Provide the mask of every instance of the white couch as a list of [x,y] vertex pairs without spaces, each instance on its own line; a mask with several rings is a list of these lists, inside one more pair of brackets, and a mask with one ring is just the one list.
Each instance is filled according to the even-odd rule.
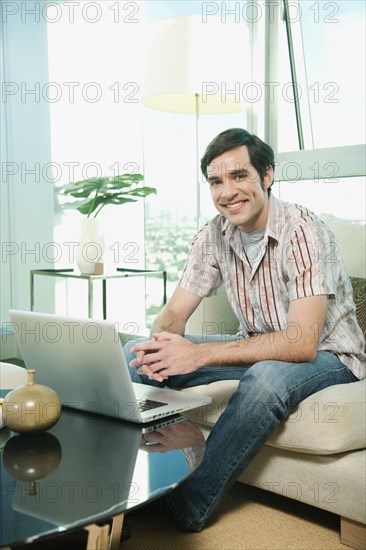
[[[275,431],[247,469],[240,477],[239,481],[327,510],[341,516],[341,543],[361,550],[366,548],[366,425],[366,380],[353,383],[329,387],[309,397],[299,404],[286,421]],[[364,323],[366,314],[365,225],[358,223],[322,216],[334,232],[340,245],[340,250],[353,284],[358,286],[358,314]],[[227,302],[225,292],[221,288],[217,295],[204,299],[188,324],[186,334],[236,333],[237,322]],[[213,404],[191,412],[190,416],[200,423],[207,436],[237,386],[238,381],[223,381],[193,388],[195,392],[213,396]]]

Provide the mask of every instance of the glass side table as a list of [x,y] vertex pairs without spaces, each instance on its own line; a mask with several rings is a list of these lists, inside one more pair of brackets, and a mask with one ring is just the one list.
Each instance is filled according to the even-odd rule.
[[102,297],[103,319],[107,319],[107,279],[120,279],[130,277],[149,276],[153,276],[161,273],[163,282],[163,304],[166,304],[167,298],[166,290],[167,282],[167,272],[162,270],[129,269],[121,268],[117,268],[115,272],[106,273],[101,275],[93,275],[76,272],[72,269],[43,269],[30,271],[30,308],[33,312],[34,304],[34,279],[35,275],[40,276],[56,277],[70,279],[83,279],[87,281],[88,285],[88,317],[92,319],[94,311],[94,282],[98,280],[102,280]]

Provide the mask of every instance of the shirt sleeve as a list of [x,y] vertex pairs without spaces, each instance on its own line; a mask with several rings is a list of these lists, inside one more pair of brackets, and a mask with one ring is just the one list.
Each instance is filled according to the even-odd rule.
[[222,277],[216,257],[217,245],[213,238],[210,238],[210,231],[209,224],[207,224],[196,236],[194,240],[183,271],[179,284],[183,288],[191,293],[200,297],[206,297],[212,295],[222,283]]
[[296,226],[290,233],[286,246],[285,259],[285,269],[288,278],[287,285],[290,301],[310,296],[323,295],[334,298],[337,290],[341,258],[339,252],[339,246],[330,230],[322,223],[314,221]]

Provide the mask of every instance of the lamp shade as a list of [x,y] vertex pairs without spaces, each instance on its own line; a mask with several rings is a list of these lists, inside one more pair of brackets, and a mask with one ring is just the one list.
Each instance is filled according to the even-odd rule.
[[249,52],[249,44],[247,28],[244,23],[237,23],[231,20],[223,22],[217,17],[208,18],[205,23],[200,16],[184,16],[157,21],[152,24],[151,33],[148,40],[145,73],[145,83],[142,102],[146,106],[159,110],[196,114],[206,114],[236,112],[244,109],[243,87],[250,79]]

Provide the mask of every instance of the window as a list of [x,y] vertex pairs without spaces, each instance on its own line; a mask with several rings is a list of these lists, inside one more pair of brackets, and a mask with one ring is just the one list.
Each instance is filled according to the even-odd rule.
[[[79,180],[102,175],[115,175],[126,172],[143,172],[143,110],[141,104],[142,60],[141,44],[144,38],[145,18],[142,2],[109,2],[48,4],[48,28],[49,82],[44,91],[48,93],[51,114],[52,160],[53,174],[56,186]],[[144,268],[144,205],[142,201],[117,207],[106,207],[98,217],[100,232],[106,235],[105,262],[107,270],[119,267]],[[141,330],[145,325],[144,278],[108,282],[108,316],[119,323],[122,328],[133,320]],[[73,248],[67,244],[80,240],[80,214],[74,210],[62,210],[57,203],[56,213],[55,239],[64,253],[57,260],[57,267],[73,267]],[[56,286],[56,311],[75,315],[87,315],[86,281],[66,282],[60,281]]]
[[[147,109],[145,115],[145,170],[147,184],[156,187],[158,191],[157,197],[147,198],[145,216],[146,266],[150,269],[163,269],[167,271],[167,291],[170,296],[180,277],[194,236],[202,225],[217,213],[212,204],[209,188],[201,173],[197,172],[195,161],[196,156],[195,143],[195,115],[181,114]],[[226,115],[205,115],[200,118],[199,128],[200,144],[200,159],[207,144],[221,131],[231,126],[246,126],[246,112]],[[161,282],[157,279],[149,281],[147,301],[147,327],[151,322],[161,306]]]
[[[284,181],[274,184],[273,191],[280,196],[280,198],[287,201],[301,204],[309,208],[316,214],[320,216],[326,214],[335,216],[339,218],[357,221],[365,221],[366,190],[363,177],[347,178],[335,179],[327,178],[319,180],[308,180]],[[358,200],[346,200],[351,197]]]
[[[357,237],[365,241],[366,231],[365,160],[365,109],[364,96],[365,74],[365,3],[356,1],[314,2],[299,0],[278,2],[273,0],[268,7],[267,18],[272,20],[269,26],[268,44],[277,43],[277,49],[268,53],[267,78],[272,84],[273,100],[268,103],[266,125],[268,140],[275,150],[276,166],[273,192],[284,200],[304,205],[321,217],[330,227],[342,224],[344,219],[353,221]],[[357,273],[364,273],[364,266],[359,266],[359,258],[351,258]],[[348,235],[341,248],[351,255]]]
[[[172,292],[178,281],[194,236],[203,223],[217,213],[212,206],[209,191],[197,165],[207,145],[219,132],[232,126],[246,126],[249,116],[246,110],[235,113],[221,114],[192,114],[146,108],[144,114],[144,164],[147,184],[158,188],[157,200],[150,198],[146,201],[145,222],[146,266],[151,269],[165,269],[168,273],[168,296]],[[169,24],[175,25],[180,17],[190,18],[185,29],[195,45],[204,35],[211,47],[205,61],[198,67],[194,64],[198,56],[193,54],[190,65],[174,67],[178,71],[190,73],[190,67],[200,69],[199,79],[195,79],[196,74],[179,83],[182,87],[186,84],[192,98],[192,81],[202,80],[202,66],[214,65],[216,69],[214,83],[221,92],[227,84],[228,93],[243,92],[235,83],[222,82],[221,63],[225,63],[225,59],[212,53],[213,45],[220,45],[216,34],[210,33],[208,29],[212,16],[219,22],[219,33],[223,40],[230,21],[238,33],[242,32],[244,45],[247,34],[247,26],[243,20],[243,12],[246,2],[231,2],[211,5],[211,11],[206,13],[206,2],[167,2],[149,1],[146,5],[148,18],[154,27],[157,22],[161,34],[155,30],[153,45],[159,44],[159,52],[166,51],[159,42],[159,37],[166,38],[170,30]],[[154,291],[149,281],[151,292],[147,298],[148,326],[160,308],[161,290],[157,279]],[[250,75],[251,62],[249,49],[243,47],[243,52],[237,51],[237,64],[235,68],[235,79],[240,81],[242,63]],[[159,81],[154,83],[154,93],[158,89],[162,97],[166,94]],[[173,74],[166,86],[172,86]],[[193,31],[189,34],[192,29],[199,30],[197,34]],[[178,23],[174,28],[182,29]],[[188,47],[193,47],[191,42]]]
[[364,149],[365,131],[364,93],[365,75],[365,52],[364,43],[365,3],[356,1],[312,2],[297,0],[280,2],[273,0],[267,13],[269,33],[267,39],[268,44],[277,43],[277,49],[268,52],[267,78],[272,88],[272,95],[267,106],[267,139],[275,151],[278,164],[276,179],[293,180],[293,175],[297,170],[297,180],[314,180],[365,175]]
[[[160,111],[143,107],[141,102],[144,82],[144,43],[150,23],[162,18],[189,15],[199,16],[203,25],[202,2],[108,2],[89,3],[87,8],[76,1],[73,8],[62,2],[57,6],[52,2],[48,7],[48,41],[50,82],[47,88],[50,98],[52,141],[52,156],[56,185],[100,175],[114,174],[132,170],[144,173],[146,185],[156,187],[157,194],[135,204],[102,210],[99,227],[107,236],[105,262],[107,269],[116,266],[165,270],[168,274],[168,297],[177,283],[194,235],[203,222],[214,214],[207,187],[196,167],[196,120],[194,115]],[[108,316],[124,325],[137,320],[139,331],[150,323],[162,305],[162,277],[107,282],[112,298],[108,304]],[[80,215],[73,210],[64,211],[57,202],[55,236],[64,252],[57,262],[57,267],[68,267],[72,262],[67,244],[78,240]],[[199,157],[208,143],[219,132],[231,126],[246,126],[249,115],[244,111],[236,114],[199,116]],[[85,315],[87,302],[86,289],[82,288],[83,281],[65,283],[61,281],[56,286],[56,310],[64,313]],[[242,8],[247,2],[227,2],[223,21],[239,18],[238,25],[242,25]],[[246,63],[250,68],[250,52],[245,51]]]
[[[364,142],[365,134],[364,126],[365,114],[364,89],[365,81],[365,6],[363,2],[349,0],[333,2],[310,2],[306,0],[284,2],[284,9],[287,5],[287,20],[291,33],[293,52],[292,64],[296,74],[297,82],[295,83],[302,122],[304,149],[352,145]],[[284,20],[280,28],[279,53],[280,82],[279,97],[279,121],[287,120],[283,117],[293,111],[296,98],[291,83],[288,50],[288,39]],[[294,150],[296,146],[293,129],[293,115],[289,140],[287,124],[279,125],[279,151]]]

